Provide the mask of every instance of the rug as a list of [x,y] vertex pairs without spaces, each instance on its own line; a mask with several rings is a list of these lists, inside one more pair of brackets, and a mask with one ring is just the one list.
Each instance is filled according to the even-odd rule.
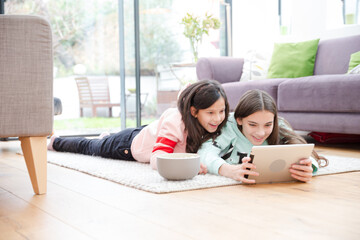
[[[54,164],[82,172],[131,187],[142,190],[154,193],[166,193],[191,190],[241,184],[242,183],[225,177],[209,174],[196,176],[192,179],[183,181],[169,181],[160,176],[158,172],[154,170],[147,164],[137,162],[116,160],[78,154],[48,151],[48,162]],[[333,156],[326,156],[329,160],[329,165],[325,168],[320,168],[316,175],[323,175],[347,172],[356,171],[360,171],[360,158],[352,158]]]

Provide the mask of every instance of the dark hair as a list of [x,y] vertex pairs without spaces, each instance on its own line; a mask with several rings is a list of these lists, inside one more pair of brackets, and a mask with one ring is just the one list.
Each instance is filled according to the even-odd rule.
[[[265,92],[260,90],[250,90],[245,93],[241,98],[235,109],[234,115],[235,119],[241,119],[247,117],[252,114],[256,112],[265,110],[270,112],[274,114],[273,130],[267,140],[270,145],[279,144],[279,128],[277,112],[277,108],[275,103],[272,97]],[[242,126],[238,125],[239,130],[242,131]]]
[[[284,144],[296,144],[307,143],[306,140],[299,135],[294,131],[293,131],[291,126],[285,119],[281,118],[287,127],[279,126],[279,120],[276,104],[273,98],[267,93],[260,90],[256,89],[247,91],[241,98],[237,106],[236,106],[234,115],[235,119],[241,119],[246,117],[256,112],[265,110],[270,112],[274,114],[274,119],[273,130],[267,140],[269,145]],[[328,166],[328,161],[325,157],[320,156],[313,150],[313,156],[317,161],[321,167]],[[239,130],[242,131],[242,126],[238,125]]]
[[[220,83],[214,80],[202,80],[192,84],[183,90],[180,95],[178,101],[177,105],[182,117],[186,130],[188,134],[187,138],[186,151],[192,153],[197,152],[202,143],[211,138],[214,138],[220,134],[222,128],[226,123],[228,118],[229,110],[229,106],[225,92]],[[214,133],[210,133],[205,130],[201,125],[197,119],[191,114],[191,107],[193,107],[197,110],[209,108],[211,106],[221,97],[225,100],[225,118]]]

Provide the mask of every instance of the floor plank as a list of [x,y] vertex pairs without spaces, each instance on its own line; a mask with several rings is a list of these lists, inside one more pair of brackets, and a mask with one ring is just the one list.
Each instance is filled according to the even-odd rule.
[[[187,239],[187,236],[178,233],[174,234],[163,227],[157,225],[145,220],[136,217],[131,213],[118,208],[112,207],[105,203],[75,191],[63,187],[50,181],[48,183],[48,193],[45,195],[36,196],[27,190],[28,187],[23,187],[23,182],[28,181],[28,176],[21,171],[15,168],[8,167],[6,171],[12,176],[4,181],[1,178],[0,185],[1,189],[11,189],[14,194],[25,201],[29,204],[53,216],[82,232],[86,233],[93,238],[98,239],[116,239],[116,236],[124,236],[128,239],[146,239],[149,233],[155,239],[167,239],[170,235],[172,239]],[[87,178],[92,178],[94,177],[83,175]],[[7,167],[1,166],[2,170]],[[136,231],[140,228],[143,231]],[[29,215],[24,212],[25,216]],[[86,185],[86,181],[82,182]]]
[[25,201],[2,189],[0,190],[0,206],[5,206],[0,208],[0,227],[1,239],[49,239],[49,236],[52,236],[51,239],[68,239],[72,238],[81,239],[92,239],[85,233],[80,231],[52,216],[26,201]]

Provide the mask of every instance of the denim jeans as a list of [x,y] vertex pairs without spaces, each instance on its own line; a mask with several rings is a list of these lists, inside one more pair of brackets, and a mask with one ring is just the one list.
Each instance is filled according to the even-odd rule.
[[119,159],[124,160],[135,161],[132,155],[131,150],[131,145],[134,138],[145,126],[142,126],[137,128],[128,128],[121,131],[115,134],[107,136],[102,139],[91,139],[80,137],[59,137],[54,140],[53,145],[53,149],[57,151],[63,152],[67,152],[78,153],[86,155],[100,156],[106,158]]

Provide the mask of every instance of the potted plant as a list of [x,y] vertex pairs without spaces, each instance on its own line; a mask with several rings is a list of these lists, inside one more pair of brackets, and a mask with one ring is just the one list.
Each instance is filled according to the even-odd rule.
[[198,58],[198,49],[199,45],[202,41],[203,34],[209,35],[209,30],[211,29],[215,29],[215,30],[220,28],[220,19],[216,18],[211,14],[206,13],[204,18],[201,18],[197,16],[187,13],[185,17],[182,20],[181,24],[185,25],[184,26],[184,30],[183,34],[190,40],[191,47],[194,57],[195,64],[197,62]]

